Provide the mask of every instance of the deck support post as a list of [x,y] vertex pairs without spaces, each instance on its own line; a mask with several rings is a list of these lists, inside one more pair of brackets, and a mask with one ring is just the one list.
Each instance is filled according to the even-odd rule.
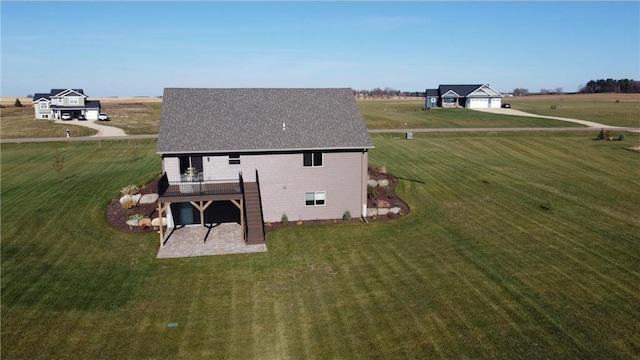
[[212,201],[208,201],[204,204],[202,200],[198,202],[200,203],[199,204],[192,201],[189,203],[193,206],[200,212],[200,216],[201,232],[204,243],[206,241],[206,237],[204,219],[204,211],[214,202]]
[[163,223],[162,219],[163,217],[163,213],[170,205],[170,203],[164,203],[158,202],[157,212],[158,212],[159,225],[160,243],[160,247],[163,247],[164,243],[164,238]]

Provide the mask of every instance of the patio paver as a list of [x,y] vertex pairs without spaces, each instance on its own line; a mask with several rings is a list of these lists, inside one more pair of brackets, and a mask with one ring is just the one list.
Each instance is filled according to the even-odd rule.
[[190,225],[178,228],[168,228],[165,237],[165,244],[158,251],[157,258],[173,258],[216,255],[235,254],[263,252],[267,251],[266,244],[254,245],[248,245],[240,240],[241,226],[235,223],[223,223],[210,228],[205,228],[206,241],[203,240],[201,225]]

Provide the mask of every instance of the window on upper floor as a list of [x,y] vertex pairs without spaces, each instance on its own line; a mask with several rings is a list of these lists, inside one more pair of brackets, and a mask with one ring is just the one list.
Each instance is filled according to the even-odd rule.
[[234,154],[230,154],[229,157],[229,165],[238,165],[241,163],[240,159],[240,155]]
[[323,153],[319,151],[310,151],[308,152],[304,152],[303,155],[303,166],[306,167],[319,167],[323,166]]
[[69,100],[69,104],[72,105],[77,105],[81,102],[79,102],[79,98],[77,97],[70,97],[68,98]]
[[317,191],[313,192],[306,192],[305,195],[305,205],[308,206],[324,206],[325,204],[326,196],[326,192],[322,191]]
[[48,102],[44,101],[43,101],[39,103],[39,108],[42,109],[48,109],[49,107],[49,106]]

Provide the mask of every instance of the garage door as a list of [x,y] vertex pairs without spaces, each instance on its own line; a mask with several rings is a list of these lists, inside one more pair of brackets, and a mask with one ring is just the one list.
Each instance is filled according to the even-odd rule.
[[477,99],[479,98],[471,98],[470,100],[469,107],[472,108],[487,108],[489,107],[489,103],[488,100],[490,99],[483,98]]
[[500,108],[501,106],[501,99],[499,98],[492,98],[491,101],[491,108]]
[[87,111],[85,114],[85,115],[87,118],[87,120],[98,120],[98,110],[87,110]]

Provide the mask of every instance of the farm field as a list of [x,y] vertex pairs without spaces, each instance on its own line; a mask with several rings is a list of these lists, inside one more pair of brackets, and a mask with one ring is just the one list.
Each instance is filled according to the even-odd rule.
[[[513,116],[479,112],[467,109],[434,109],[427,111],[421,110],[424,105],[423,100],[358,100],[358,105],[369,129],[436,128],[484,128],[517,127],[582,127],[574,123],[545,119]],[[570,95],[514,97],[502,99],[516,109],[542,115],[569,117],[598,122],[613,126],[640,127],[640,94],[595,94],[587,95],[573,94]],[[105,124],[123,129],[129,135],[158,134],[163,99],[155,97],[140,98],[101,98],[103,111],[108,113],[111,120]],[[30,99],[20,98],[25,108],[12,108],[14,98],[3,98],[1,103],[7,107],[0,110],[1,138],[47,137],[57,133],[63,134],[66,125],[53,124],[40,121],[33,121],[33,112]],[[69,125],[73,134],[80,136],[94,135],[94,130]]]
[[[417,134],[414,140],[395,139],[392,135],[373,135],[376,148],[370,152],[371,165],[384,165],[401,180],[397,191],[412,206],[408,216],[387,222],[290,227],[267,233],[268,253],[165,260],[156,260],[157,234],[125,234],[111,228],[105,221],[104,209],[124,185],[145,183],[156,176],[161,167],[154,141],[119,141],[85,142],[0,145],[2,218],[1,223],[1,359],[72,359],[335,358],[363,359],[380,358],[636,358],[640,353],[640,184],[640,154],[624,148],[640,144],[640,136],[630,133],[623,142],[599,142],[583,132],[538,135],[526,134]],[[64,158],[61,184],[52,166],[54,150],[60,150]]]
[[573,94],[569,95],[552,95],[517,97],[503,98],[503,102],[510,103],[514,109],[541,115],[564,117],[598,122],[612,126],[631,127],[640,127],[640,94]]

